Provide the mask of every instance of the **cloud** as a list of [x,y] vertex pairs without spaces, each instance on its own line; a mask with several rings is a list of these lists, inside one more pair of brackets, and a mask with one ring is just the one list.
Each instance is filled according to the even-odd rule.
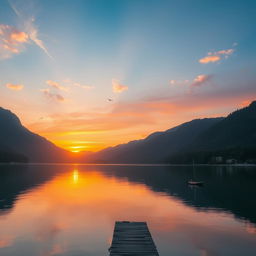
[[15,84],[7,83],[6,86],[7,88],[12,90],[19,91],[23,89],[24,87],[24,85],[20,84]]
[[127,86],[120,84],[119,80],[115,79],[112,79],[112,89],[114,93],[121,93],[126,90],[128,90],[128,86]]
[[200,59],[199,60],[200,63],[205,64],[212,62],[217,62],[221,60],[223,58],[227,58],[231,55],[232,55],[234,51],[235,50],[231,48],[229,49],[223,50],[212,52],[208,52],[207,56],[204,57]]
[[225,50],[221,50],[217,52],[213,53],[215,54],[222,55],[229,55],[233,54],[234,50],[235,49],[229,49]]
[[204,84],[210,81],[212,77],[212,75],[208,75],[200,74],[202,75],[198,75],[193,81],[190,86],[194,87],[198,87],[203,85]]
[[76,82],[71,85],[82,88],[88,90],[92,89],[95,87],[88,85],[83,85],[79,83]]
[[192,92],[191,89],[193,89],[195,87],[199,87],[209,82],[211,79],[213,75],[212,75],[201,74],[197,76],[192,80],[170,80],[170,84],[173,86],[179,86],[181,89],[181,87],[186,90],[190,93]]
[[34,22],[34,18],[31,18],[22,22],[24,25],[22,31],[12,26],[4,24],[0,24],[0,59],[6,59],[11,57],[15,54],[18,54],[22,52],[25,48],[25,44],[31,42],[31,41],[34,43],[44,51],[48,56],[52,58],[44,43],[41,39],[38,38],[38,30],[35,25]]
[[9,58],[13,56],[13,54],[18,54],[23,51],[25,47],[24,46],[25,43],[28,43],[29,38],[28,34],[23,31],[20,31],[16,28],[15,27],[3,24],[0,24],[0,59],[5,59]]
[[38,34],[38,30],[34,23],[35,19],[33,17],[25,21],[25,31],[27,31],[29,38],[51,58],[53,58],[50,54],[44,43],[40,38],[39,40]]
[[47,80],[46,83],[47,84],[52,87],[59,90],[67,91],[68,89],[62,86],[57,82],[51,80]]
[[[22,33],[25,33],[27,37],[27,39],[29,39],[40,48],[51,58],[53,58],[50,54],[44,43],[39,37],[38,35],[39,33],[38,29],[35,24],[35,18],[33,17],[25,17],[22,11],[17,8],[10,0],[9,3],[12,9],[20,20],[19,24],[22,24],[24,32]],[[22,40],[22,34],[18,34],[20,35],[16,35],[17,38]]]
[[63,82],[70,85],[71,86],[78,87],[86,90],[90,90],[94,88],[94,86],[86,85],[80,84],[82,83],[75,82],[70,79],[64,79]]
[[62,95],[55,93],[53,93],[49,90],[51,89],[41,89],[40,91],[49,99],[54,100],[52,101],[63,102],[65,101],[65,99]]
[[170,84],[173,85],[183,85],[189,83],[189,80],[170,80]]
[[16,31],[11,34],[11,39],[14,41],[24,43],[22,42],[27,42],[28,38],[28,35],[24,32],[18,31]]
[[212,62],[216,62],[220,60],[221,58],[220,56],[214,55],[210,55],[212,56],[207,56],[203,58],[202,57],[199,61],[200,63],[205,64]]

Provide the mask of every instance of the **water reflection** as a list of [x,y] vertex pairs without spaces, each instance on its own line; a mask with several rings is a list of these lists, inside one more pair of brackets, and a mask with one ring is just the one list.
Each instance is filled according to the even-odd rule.
[[1,166],[1,174],[0,185],[1,189],[0,202],[1,213],[0,220],[0,255],[8,256],[25,255],[45,256],[50,255],[75,256],[86,255],[106,255],[112,236],[114,221],[119,220],[126,220],[147,221],[151,230],[161,256],[166,255],[211,255],[255,255],[256,250],[255,219],[255,205],[253,196],[256,189],[253,185],[255,181],[255,169],[197,168],[196,175],[205,182],[204,188],[192,188],[187,186],[186,181],[192,176],[192,169],[187,167],[123,166],[92,166],[52,165],[50,166]]
[[78,183],[79,175],[78,171],[76,168],[73,172],[73,183],[76,184]]

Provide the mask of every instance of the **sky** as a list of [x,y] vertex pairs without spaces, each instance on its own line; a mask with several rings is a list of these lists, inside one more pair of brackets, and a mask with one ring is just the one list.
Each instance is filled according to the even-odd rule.
[[24,126],[48,139],[59,146],[73,152],[86,151],[95,151],[129,141],[144,138],[153,132],[165,130],[190,120],[198,118],[225,116],[229,113],[247,105],[256,98],[256,2],[248,0],[241,1],[179,0],[76,0],[71,1],[57,0],[0,0],[0,106],[10,110],[19,116]]

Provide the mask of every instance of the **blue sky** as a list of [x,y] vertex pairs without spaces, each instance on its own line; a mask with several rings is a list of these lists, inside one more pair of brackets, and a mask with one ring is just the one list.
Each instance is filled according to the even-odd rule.
[[[1,30],[0,53],[0,105],[17,113],[29,128],[47,137],[56,143],[67,148],[72,141],[90,141],[97,145],[97,149],[133,139],[143,138],[152,131],[165,129],[191,119],[206,116],[224,115],[254,99],[255,95],[255,69],[256,27],[255,21],[256,1],[175,1],[127,0],[39,1],[31,0],[9,1],[1,0],[0,17]],[[77,132],[77,138],[68,135],[72,131]],[[116,139],[108,139],[115,134]],[[66,134],[59,136],[57,131]],[[62,130],[65,123],[67,130]]]

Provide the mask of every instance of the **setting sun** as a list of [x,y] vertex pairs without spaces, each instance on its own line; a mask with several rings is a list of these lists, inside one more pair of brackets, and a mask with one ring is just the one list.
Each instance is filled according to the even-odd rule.
[[75,153],[79,153],[81,151],[77,150],[71,150],[71,152]]
[[75,153],[83,151],[89,148],[87,147],[89,146],[83,145],[81,146],[69,146],[68,150],[72,151],[70,152],[75,152]]

